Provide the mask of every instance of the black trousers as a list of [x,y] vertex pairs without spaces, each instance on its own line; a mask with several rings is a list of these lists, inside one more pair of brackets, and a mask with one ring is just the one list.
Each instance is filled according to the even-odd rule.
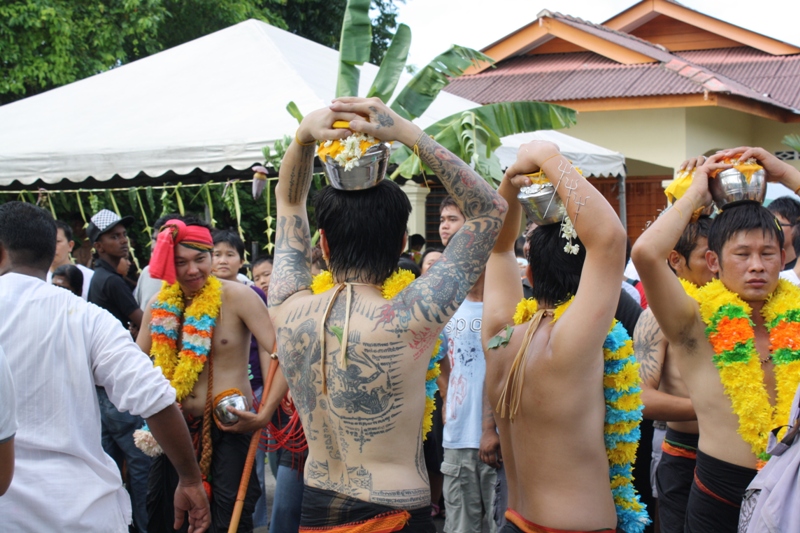
[[756,469],[751,469],[728,463],[712,457],[698,450],[694,481],[692,485],[686,510],[685,533],[737,533],[741,502],[747,487],[757,473]]
[[658,510],[661,533],[682,533],[684,529],[685,519],[689,496],[693,481],[696,462],[698,435],[680,432],[667,428],[665,439],[665,447],[673,448],[678,453],[663,452],[656,471],[656,482],[658,493]]
[[[213,422],[211,428],[212,458],[209,476],[209,481],[212,487],[212,498],[210,503],[211,519],[210,533],[226,533],[229,526],[245,463],[250,441],[250,435],[221,432]],[[178,475],[171,463],[164,454],[153,460],[148,481],[147,508],[148,512],[148,533],[173,533],[174,513],[174,493],[178,483]],[[237,531],[241,533],[250,533],[253,529],[252,514],[261,492],[255,469],[253,467],[245,498],[244,506]],[[188,530],[188,517],[185,517],[184,524],[179,531],[183,533]]]

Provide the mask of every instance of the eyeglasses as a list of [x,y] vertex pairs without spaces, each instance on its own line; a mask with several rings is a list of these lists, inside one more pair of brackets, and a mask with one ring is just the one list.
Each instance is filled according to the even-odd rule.
[[793,227],[797,225],[797,223],[780,223],[778,224],[782,227]]

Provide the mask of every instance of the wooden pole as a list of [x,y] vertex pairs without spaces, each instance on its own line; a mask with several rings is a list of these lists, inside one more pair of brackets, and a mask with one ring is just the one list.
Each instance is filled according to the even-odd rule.
[[[246,494],[261,434],[261,430],[257,430],[252,436],[235,504],[228,530],[228,533],[234,533],[237,531],[243,508]],[[277,358],[273,358],[270,363],[267,379],[262,394],[262,403],[266,400],[276,372],[278,368],[278,362]]]

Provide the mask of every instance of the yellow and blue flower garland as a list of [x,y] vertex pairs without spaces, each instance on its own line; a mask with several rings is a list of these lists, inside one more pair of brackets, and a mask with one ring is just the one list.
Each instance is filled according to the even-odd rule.
[[[641,533],[650,522],[645,505],[641,503],[633,484],[632,469],[641,435],[639,427],[642,419],[642,410],[639,365],[634,357],[632,341],[623,327],[615,318],[603,345],[604,363],[604,376],[603,380],[606,409],[604,425],[604,436],[609,465],[610,484],[618,520],[617,529],[629,533]],[[531,320],[538,307],[537,302],[533,299],[520,301],[513,318],[516,326]],[[571,303],[572,299],[556,307],[553,322],[559,319]]]
[[[184,309],[183,293],[178,283],[170,285],[164,282],[155,302],[152,306],[152,316],[150,325],[152,342],[150,354],[154,359],[154,365],[161,368],[162,372],[176,390],[176,399],[180,402],[192,391],[199,375],[203,369],[210,351],[213,331],[219,314],[222,300],[222,284],[215,276],[210,276],[201,290],[195,297],[189,307]],[[181,328],[181,351],[178,350],[178,332]]]
[[[426,404],[423,419],[423,440],[425,440],[432,427],[432,418],[435,407],[434,395],[438,389],[437,378],[441,373],[439,362],[444,354],[441,337],[436,340],[426,375]],[[386,279],[381,289],[382,296],[387,300],[392,298],[398,294],[412,282],[416,279],[410,270],[400,269]],[[323,271],[312,279],[311,288],[313,294],[320,294],[333,288],[335,284],[332,275],[329,271]]]

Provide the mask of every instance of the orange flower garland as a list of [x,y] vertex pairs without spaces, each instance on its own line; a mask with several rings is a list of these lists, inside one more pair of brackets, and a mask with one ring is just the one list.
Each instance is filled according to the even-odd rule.
[[719,371],[726,395],[730,398],[733,410],[739,419],[739,433],[759,460],[759,469],[770,456],[766,452],[769,434],[772,429],[783,425],[788,418],[792,401],[800,380],[800,290],[787,280],[780,280],[776,290],[771,294],[761,310],[769,334],[770,348],[776,379],[776,405],[772,407],[764,382],[764,376],[759,355],[755,348],[755,330],[751,318],[752,308],[737,295],[727,289],[720,281],[715,279],[700,289],[682,281],[689,295],[699,302],[702,320],[707,324],[706,335],[715,353],[713,360]]

